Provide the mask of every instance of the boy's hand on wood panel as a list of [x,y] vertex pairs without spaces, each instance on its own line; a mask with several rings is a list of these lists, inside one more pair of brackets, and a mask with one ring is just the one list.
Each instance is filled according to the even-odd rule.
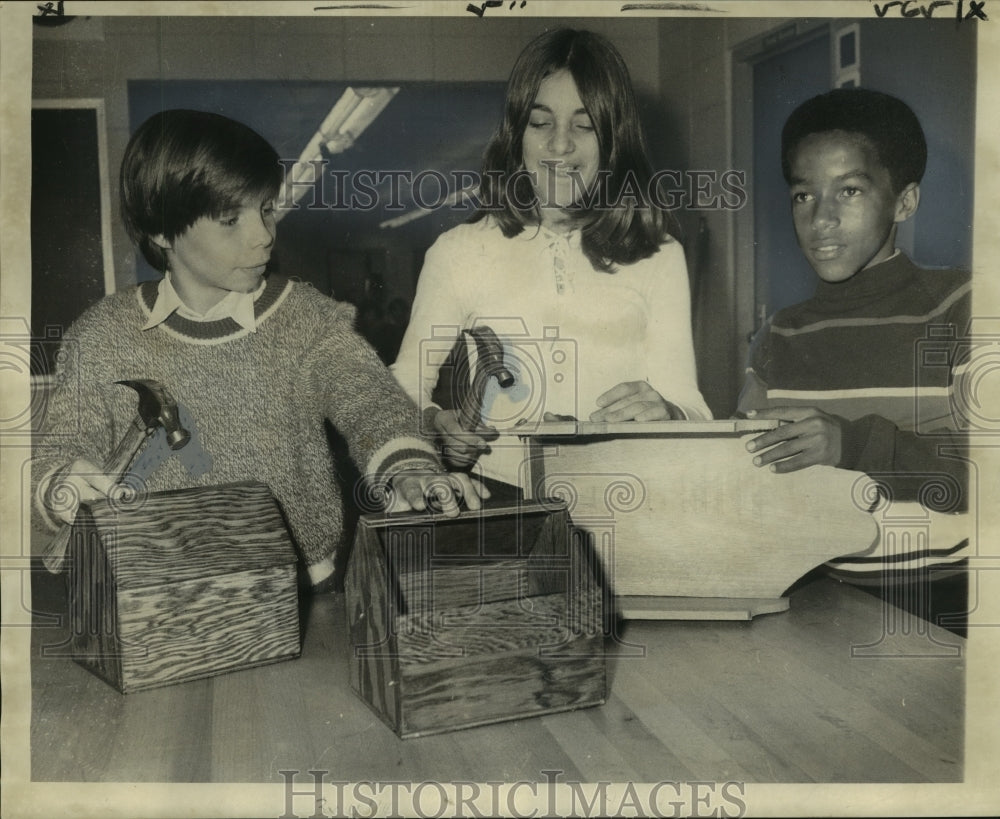
[[431,510],[452,517],[459,515],[462,500],[469,510],[478,510],[490,494],[486,487],[463,472],[448,473],[410,470],[398,473],[392,480],[388,511],[393,512]]
[[795,471],[814,465],[837,466],[841,459],[842,449],[842,428],[837,418],[815,408],[803,407],[775,407],[770,409],[747,412],[748,417],[758,419],[775,419],[785,422],[778,427],[752,439],[746,444],[749,452],[758,453],[753,460],[756,466],[769,466],[772,472],[783,473]]

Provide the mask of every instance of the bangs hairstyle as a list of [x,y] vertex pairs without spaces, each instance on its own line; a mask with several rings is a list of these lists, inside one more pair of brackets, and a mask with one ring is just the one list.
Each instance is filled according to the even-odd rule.
[[284,175],[277,153],[269,143],[249,127],[226,117],[207,112],[175,109],[156,114],[142,124],[129,141],[123,158],[120,181],[121,210],[126,229],[149,263],[162,273],[167,267],[166,251],[153,242],[153,237],[160,235],[171,242],[202,217],[216,218],[247,203],[263,203],[277,195]]
[[812,134],[839,131],[864,136],[873,147],[879,162],[888,171],[894,194],[899,194],[908,184],[920,182],[926,168],[927,148],[924,132],[917,117],[907,104],[895,97],[869,89],[857,88],[840,88],[811,98],[794,110],[784,125],[781,144],[781,162],[784,179],[790,184],[790,167],[793,153],[804,138]]
[[508,238],[539,222],[538,202],[530,180],[523,171],[523,138],[540,84],[545,78],[565,68],[571,74],[596,133],[601,167],[592,190],[584,194],[584,202],[567,210],[582,226],[582,249],[596,269],[612,273],[615,264],[627,264],[653,255],[662,243],[679,234],[672,214],[649,200],[652,171],[647,155],[634,92],[626,64],[617,50],[606,38],[589,31],[561,29],[544,33],[526,46],[514,65],[507,86],[503,117],[484,153],[482,180],[482,204],[471,220],[475,222],[492,215]]

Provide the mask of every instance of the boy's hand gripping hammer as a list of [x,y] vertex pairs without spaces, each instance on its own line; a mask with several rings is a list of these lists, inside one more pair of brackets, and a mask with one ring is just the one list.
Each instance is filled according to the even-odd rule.
[[[119,484],[128,472],[146,441],[160,426],[164,428],[170,450],[182,449],[191,439],[190,433],[181,426],[175,401],[166,389],[157,381],[142,379],[115,382],[130,387],[138,393],[139,401],[137,413],[116,448],[104,463],[103,471],[113,482],[113,488]],[[43,554],[43,562],[50,572],[57,573],[61,570],[72,529],[72,524],[64,524],[52,538]]]

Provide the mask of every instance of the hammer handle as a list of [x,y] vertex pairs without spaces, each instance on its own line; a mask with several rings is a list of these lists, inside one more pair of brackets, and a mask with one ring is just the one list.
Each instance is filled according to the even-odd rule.
[[481,418],[486,390],[491,378],[496,378],[501,387],[509,387],[514,381],[514,377],[504,363],[504,347],[492,329],[485,326],[464,330],[460,338],[463,343],[466,337],[472,339],[476,346],[477,360],[470,384],[463,378],[456,379],[457,406],[458,418],[461,427],[468,432],[475,432],[482,424]]
[[59,573],[63,565],[71,534],[72,528],[70,524],[62,524],[58,530],[51,538],[43,550],[42,559],[47,570],[54,574]]
[[474,432],[481,424],[482,400],[485,387],[484,380],[477,374],[474,378],[472,387],[460,390],[457,411],[460,426],[467,432]]
[[156,427],[147,427],[141,416],[136,416],[114,450],[105,461],[103,467],[104,474],[111,478],[114,484],[120,482],[127,472],[147,437],[154,431]]
[[[156,428],[147,426],[140,415],[136,417],[114,450],[104,463],[103,473],[112,479],[113,485],[117,485],[127,472],[139,450],[148,436]],[[42,552],[43,563],[51,573],[58,573],[62,569],[73,528],[71,524],[63,523]]]

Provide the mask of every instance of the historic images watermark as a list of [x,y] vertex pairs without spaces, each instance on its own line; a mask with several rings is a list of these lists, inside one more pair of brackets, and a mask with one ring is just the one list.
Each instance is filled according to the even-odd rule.
[[[415,816],[420,818],[509,816],[524,819],[539,817],[592,817],[626,815],[675,819],[679,817],[718,817],[722,819],[742,817],[748,813],[744,782],[666,781],[640,784],[628,783],[562,781],[563,770],[541,770],[544,781],[495,782],[479,783],[469,781],[443,782],[434,781],[412,782],[394,781],[353,783],[326,779],[332,774],[325,770],[279,770],[284,782],[284,809],[277,819],[321,819],[325,817],[388,817]],[[311,781],[296,781],[307,774]]]
[[[280,213],[299,209],[339,211],[381,211],[400,214],[410,210],[433,211],[443,208],[499,210],[504,199],[523,210],[560,201],[555,172],[546,174],[545,184],[540,186],[537,172],[522,169],[506,177],[499,171],[487,171],[485,175],[465,168],[446,173],[435,169],[421,170],[366,169],[352,170],[332,168],[328,159],[310,161],[311,172],[294,177],[291,169],[301,167],[297,160],[282,160],[289,181],[278,196],[277,206]],[[624,207],[656,207],[668,210],[739,210],[749,201],[746,187],[747,173],[742,170],[656,170],[645,183],[631,171],[611,185],[611,171],[601,170],[589,185],[576,169],[561,171],[571,185],[569,200],[574,208],[603,210]],[[550,161],[551,171],[559,171],[558,163]]]

